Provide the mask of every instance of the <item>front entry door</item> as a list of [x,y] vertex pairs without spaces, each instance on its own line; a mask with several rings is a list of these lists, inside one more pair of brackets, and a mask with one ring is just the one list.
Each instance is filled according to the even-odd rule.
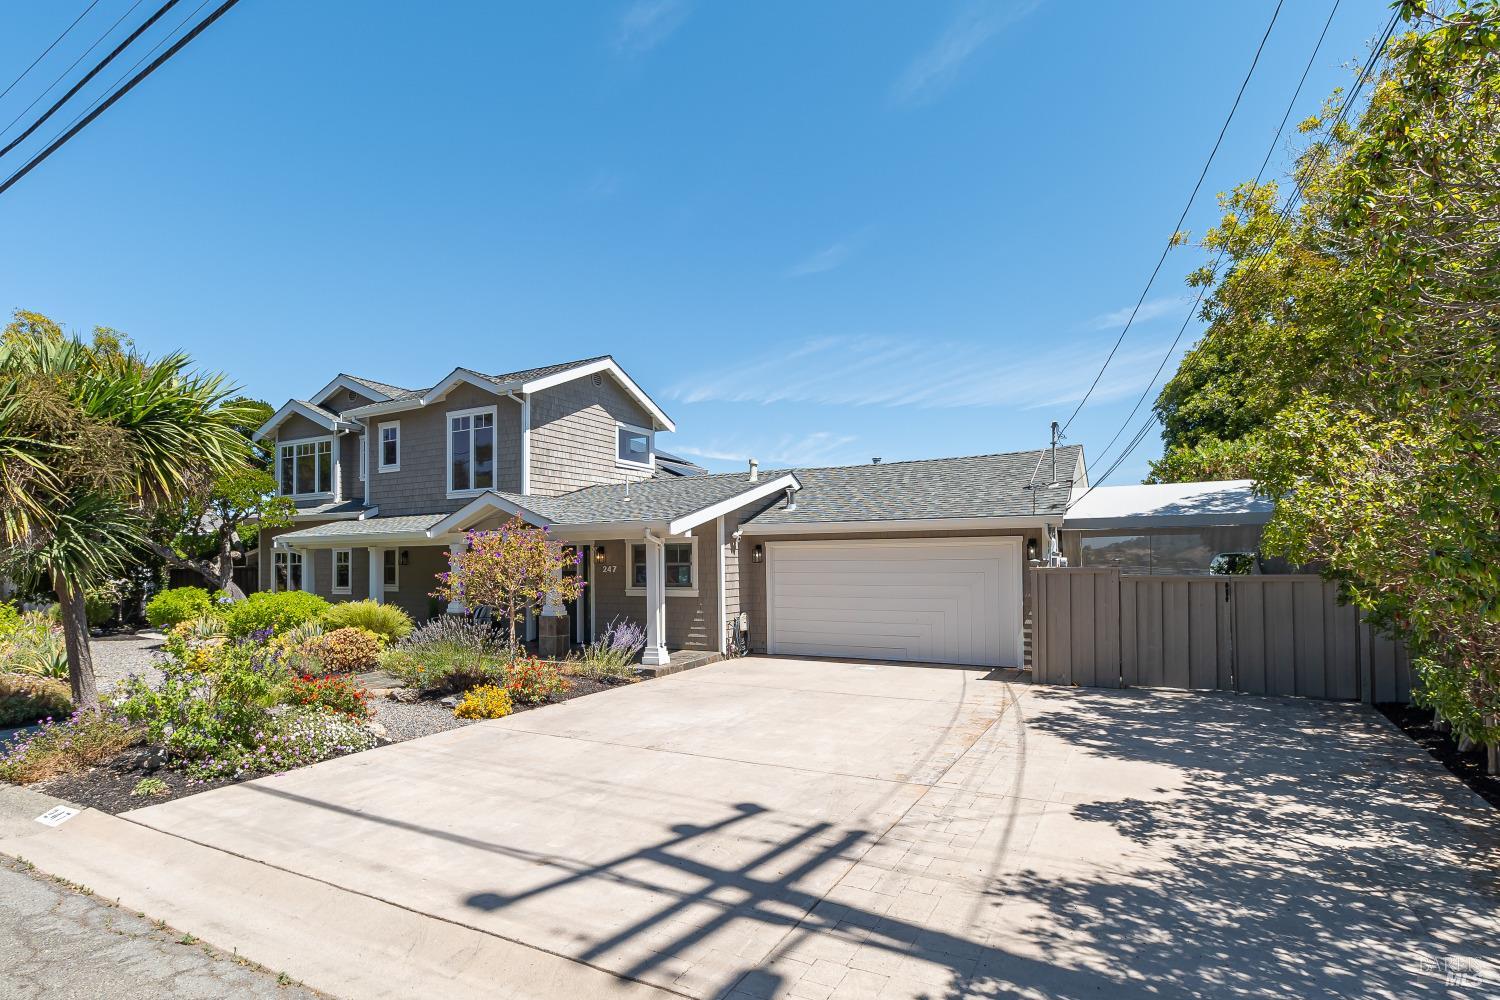
[[591,581],[592,549],[590,545],[579,546],[581,558],[578,564],[563,567],[563,575],[571,577],[582,574],[586,584],[578,600],[566,602],[565,606],[570,619],[570,627],[572,640],[576,645],[583,646],[592,642],[591,613],[592,598],[591,591]]

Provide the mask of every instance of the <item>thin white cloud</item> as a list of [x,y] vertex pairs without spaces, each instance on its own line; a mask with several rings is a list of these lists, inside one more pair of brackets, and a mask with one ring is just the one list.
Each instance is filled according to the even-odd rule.
[[[1183,306],[1188,300],[1182,297],[1167,297],[1144,301],[1136,313],[1134,323],[1143,323],[1171,314],[1180,314],[1184,311]],[[1127,306],[1120,309],[1101,314],[1087,321],[1084,327],[1091,330],[1119,329],[1129,322],[1133,306]]]
[[948,88],[956,79],[965,63],[1002,29],[1029,14],[1038,4],[1040,0],[970,0],[958,12],[934,43],[918,55],[897,80],[892,90],[892,98],[897,104],[914,105],[931,100]]
[[[1042,353],[1022,353],[1012,346],[1003,347],[962,342],[946,342],[929,337],[835,336],[811,340],[791,350],[778,350],[728,371],[714,370],[669,388],[668,396],[684,403],[731,402],[768,404],[794,402],[839,406],[903,407],[938,409],[974,407],[1029,409],[1060,405],[1081,398],[1093,372],[1103,363],[1106,348],[1061,347]],[[1092,397],[1101,401],[1128,397],[1143,390],[1159,365],[1166,341],[1132,347],[1117,353]]]
[[631,56],[642,55],[657,47],[675,32],[687,17],[689,7],[686,0],[635,0],[621,15],[614,36],[614,46],[617,52]]
[[842,265],[849,257],[864,241],[868,230],[862,230],[857,233],[839,240],[813,253],[800,261],[787,271],[787,277],[803,277],[830,271]]
[[675,452],[707,461],[746,463],[752,456],[765,467],[792,466],[804,467],[842,463],[859,460],[851,457],[849,446],[858,440],[856,436],[825,431],[818,431],[800,435],[785,435],[776,439],[758,442],[758,447],[747,447],[742,442],[727,446],[717,442],[701,446],[676,445]]

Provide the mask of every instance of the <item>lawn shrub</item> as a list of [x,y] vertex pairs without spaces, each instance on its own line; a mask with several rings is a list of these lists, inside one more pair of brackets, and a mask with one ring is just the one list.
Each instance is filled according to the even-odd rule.
[[221,751],[190,762],[186,768],[190,776],[198,780],[261,773],[274,773],[311,764],[332,757],[369,749],[376,745],[376,739],[366,726],[346,715],[315,707],[300,707],[265,716],[261,725],[250,732],[250,738],[245,744],[227,745]]
[[18,625],[7,635],[0,637],[0,671],[55,678],[66,678],[68,674],[66,650],[61,628],[47,611],[33,611],[22,614]]
[[227,638],[223,617],[209,613],[173,625],[169,632],[169,638],[179,638],[190,644],[210,642]]
[[382,655],[379,665],[414,689],[428,693],[464,690],[478,684],[503,680],[506,666],[504,646],[496,641],[493,633],[487,626],[459,616],[441,616],[424,624]]
[[636,660],[645,644],[645,629],[632,621],[616,618],[609,623],[595,642],[585,647],[581,654],[565,662],[564,670],[575,675],[599,681],[632,680],[636,678]]
[[491,684],[486,684],[474,688],[467,692],[454,708],[454,717],[462,719],[495,719],[507,716],[513,712],[513,706],[510,694],[505,688]]
[[138,677],[127,683],[117,709],[124,717],[142,726],[149,742],[166,749],[171,756],[191,761],[239,751],[251,745],[252,734],[264,725],[270,710],[284,699],[291,678],[278,653],[244,640],[194,650],[186,658],[171,656],[163,662],[163,680],[154,688]]
[[373,713],[368,703],[368,692],[347,676],[329,675],[320,677],[304,676],[293,678],[289,684],[287,700],[292,705],[319,707],[360,720],[368,719]]
[[191,586],[163,589],[153,596],[146,604],[146,616],[149,623],[157,629],[167,629],[182,623],[210,615],[215,609],[215,604],[209,592],[203,588]]
[[21,613],[15,605],[8,602],[0,601],[0,641],[17,630],[21,624]]
[[69,686],[61,680],[30,675],[0,672],[0,728],[28,725],[49,718],[58,719],[67,717],[72,708]]
[[506,672],[505,686],[513,700],[528,704],[540,704],[564,693],[569,689],[570,683],[560,672],[556,664],[530,657],[521,657],[510,664]]
[[303,644],[301,648],[303,653],[320,663],[324,670],[330,672],[352,672],[373,669],[377,664],[384,643],[379,636],[362,628],[346,627],[327,631]]
[[248,637],[255,633],[279,634],[302,624],[321,621],[331,606],[322,598],[306,591],[284,591],[275,593],[259,592],[224,607],[226,632],[232,637]]
[[43,724],[39,730],[16,737],[0,751],[0,780],[21,784],[29,784],[61,776],[78,773],[90,767],[108,762],[141,740],[141,733],[119,716],[78,711],[66,720]]
[[378,603],[369,599],[334,604],[324,617],[324,623],[330,630],[349,627],[361,628],[380,636],[388,643],[393,643],[406,637],[414,630],[414,624],[410,616],[397,605]]

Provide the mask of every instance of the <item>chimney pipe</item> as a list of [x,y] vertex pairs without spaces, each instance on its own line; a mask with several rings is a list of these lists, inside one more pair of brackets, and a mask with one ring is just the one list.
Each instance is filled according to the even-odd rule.
[[752,458],[748,461],[749,471],[748,481],[753,483],[758,481],[758,463],[756,459]]
[[881,464],[882,458],[880,457],[872,457],[872,465],[877,465]]

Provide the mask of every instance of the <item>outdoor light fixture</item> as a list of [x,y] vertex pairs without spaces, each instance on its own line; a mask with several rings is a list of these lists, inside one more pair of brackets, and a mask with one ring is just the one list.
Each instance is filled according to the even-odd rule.
[[400,550],[399,561],[400,565],[405,566],[409,564],[409,550],[404,549]]
[[1035,539],[1029,539],[1026,547],[1027,555],[1027,560],[1037,560],[1037,543]]
[[756,544],[752,550],[752,561],[757,564],[761,563],[764,558],[764,548],[762,544]]
[[595,561],[600,564],[604,564],[606,561],[606,553],[603,546],[596,546],[595,548],[594,555]]

